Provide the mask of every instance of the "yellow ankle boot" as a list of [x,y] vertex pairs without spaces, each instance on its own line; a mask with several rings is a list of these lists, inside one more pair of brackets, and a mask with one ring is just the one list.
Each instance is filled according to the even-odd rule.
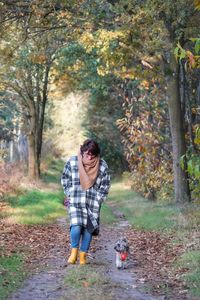
[[80,265],[85,265],[87,263],[86,258],[87,253],[85,252],[79,252],[79,259]]
[[68,263],[73,264],[75,264],[77,260],[78,250],[78,248],[72,248],[71,251],[70,258],[69,256]]

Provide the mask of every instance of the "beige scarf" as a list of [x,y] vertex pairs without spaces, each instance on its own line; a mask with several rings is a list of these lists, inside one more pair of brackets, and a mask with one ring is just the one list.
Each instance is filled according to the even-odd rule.
[[93,186],[95,182],[98,175],[99,168],[100,158],[99,156],[95,157],[94,158],[90,160],[82,156],[80,152],[78,155],[78,165],[80,181],[81,185],[84,190],[86,190]]

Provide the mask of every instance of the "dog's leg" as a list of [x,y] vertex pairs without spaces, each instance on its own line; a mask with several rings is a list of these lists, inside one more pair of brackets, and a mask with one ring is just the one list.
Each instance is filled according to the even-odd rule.
[[123,264],[123,262],[121,260],[120,253],[116,252],[116,266],[118,269],[122,268]]

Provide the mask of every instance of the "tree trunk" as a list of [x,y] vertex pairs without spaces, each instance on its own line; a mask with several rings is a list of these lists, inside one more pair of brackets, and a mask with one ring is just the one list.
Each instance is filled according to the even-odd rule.
[[[43,137],[43,133],[44,121],[45,111],[47,99],[47,93],[48,82],[50,67],[52,65],[48,64],[45,69],[44,79],[44,83],[41,90],[42,96],[40,93],[40,89],[38,89],[37,102],[39,104],[38,115],[37,135],[37,157],[39,168],[39,176],[40,174],[40,166],[41,156]],[[39,82],[38,85],[39,87]]]
[[186,172],[181,168],[180,163],[181,156],[183,156],[186,152],[185,136],[183,122],[184,122],[181,109],[180,93],[179,84],[179,67],[176,61],[173,53],[171,53],[170,62],[170,74],[168,77],[167,87],[168,93],[168,105],[170,121],[170,126],[172,139],[173,159],[174,182],[175,198],[176,202],[184,202],[190,200],[190,194],[188,181]]
[[30,131],[28,135],[28,176],[33,179],[38,179],[39,177],[39,163],[37,157],[37,137],[36,130],[37,126],[36,121],[36,116],[35,112],[34,103],[32,103],[30,111],[31,112],[30,119]]
[[187,77],[186,76],[185,67],[182,61],[180,63],[180,69],[181,85],[181,89],[180,87],[181,93],[181,104],[183,116],[187,123],[187,126],[189,137],[190,146],[193,150],[194,148],[194,137],[192,127],[193,122],[192,119],[191,103],[190,98],[188,87]]
[[33,133],[30,133],[28,136],[28,176],[32,179],[38,179],[39,177],[39,170],[37,160],[35,148],[35,137]]

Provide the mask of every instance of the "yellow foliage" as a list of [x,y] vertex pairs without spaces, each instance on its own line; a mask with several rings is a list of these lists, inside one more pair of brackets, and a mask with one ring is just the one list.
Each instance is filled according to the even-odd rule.
[[62,19],[69,20],[73,17],[71,13],[67,10],[68,11],[61,11],[58,15],[57,17],[58,19]]
[[[97,71],[99,75],[104,76],[112,71],[116,75],[125,78],[131,78],[131,79],[135,78],[135,71],[129,69],[125,66],[127,57],[129,52],[132,53],[132,48],[128,46],[130,37],[130,30],[123,30],[109,31],[104,29],[100,29],[94,34],[88,31],[82,34],[80,41],[83,45],[87,53],[91,53],[95,48],[98,53],[99,58],[104,66],[99,67]],[[116,43],[114,47],[112,51],[112,43]]]
[[97,68],[97,72],[100,76],[104,76],[110,72],[105,68],[102,66],[101,66]]
[[120,68],[118,69],[116,68],[113,73],[117,76],[123,79],[134,79],[138,76],[138,72],[137,74],[136,69],[130,68],[128,69],[124,66],[122,66],[121,70]]
[[[125,97],[124,102],[124,117],[116,121],[117,125],[123,136],[122,143],[124,144],[126,157],[133,175],[132,186],[146,197],[152,199],[157,197],[157,193],[161,191],[165,186],[162,196],[166,198],[170,197],[173,190],[170,188],[167,194],[167,186],[172,187],[173,185],[173,178],[171,158],[166,156],[162,150],[163,136],[162,132],[163,128],[163,121],[164,111],[160,110],[156,96],[152,92],[148,100],[151,104],[153,109],[151,112],[145,107],[141,109],[140,103],[145,101],[146,90],[153,86],[154,82],[152,81],[142,79],[138,85],[138,90],[141,89],[141,93],[139,98],[135,97]],[[138,106],[140,106],[140,111],[138,115]],[[156,98],[151,100],[152,96]]]
[[196,8],[196,9],[200,10],[200,0],[194,0],[194,4]]
[[42,54],[35,54],[33,53],[29,55],[29,58],[32,63],[43,64],[45,63],[47,59],[46,55]]
[[142,80],[140,85],[146,89],[149,89],[150,85],[149,81],[145,80]]
[[1,82],[0,83],[0,91],[5,91],[5,84]]
[[95,45],[95,41],[94,37],[91,33],[87,32],[86,32],[81,36],[80,41],[84,46],[85,48],[87,53],[90,53],[93,49]]

